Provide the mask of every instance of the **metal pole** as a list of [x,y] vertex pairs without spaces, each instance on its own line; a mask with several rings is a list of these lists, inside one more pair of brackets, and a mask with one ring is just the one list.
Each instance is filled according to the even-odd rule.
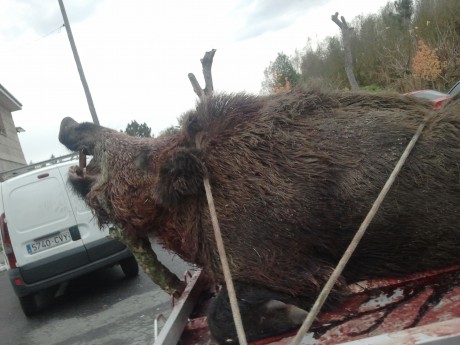
[[68,20],[64,5],[62,0],[58,0],[61,11],[69,40],[72,50],[77,67],[80,77],[85,93],[90,112],[94,123],[99,125],[99,121],[96,112],[91,95],[84,73],[79,56],[77,50],[73,37],[69,21]]

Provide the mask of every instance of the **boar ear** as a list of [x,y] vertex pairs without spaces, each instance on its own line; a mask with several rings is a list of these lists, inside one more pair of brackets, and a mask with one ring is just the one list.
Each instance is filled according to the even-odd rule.
[[158,174],[158,180],[155,189],[155,193],[158,203],[166,207],[173,206],[177,204],[183,198],[191,196],[198,196],[204,193],[203,178],[206,172],[205,168],[200,159],[200,153],[197,149],[180,148],[171,152],[161,164]]

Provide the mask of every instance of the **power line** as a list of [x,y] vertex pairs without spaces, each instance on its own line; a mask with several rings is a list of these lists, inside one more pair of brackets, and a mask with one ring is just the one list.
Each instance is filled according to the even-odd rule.
[[61,29],[66,26],[63,24],[42,36],[36,39],[29,42],[23,44],[17,47],[7,51],[5,52],[9,53],[14,52],[23,48],[27,46],[32,45],[38,42],[56,32],[61,30]]

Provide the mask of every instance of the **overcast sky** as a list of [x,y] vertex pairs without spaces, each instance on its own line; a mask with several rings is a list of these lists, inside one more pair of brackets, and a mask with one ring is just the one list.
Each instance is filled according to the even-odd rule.
[[[123,131],[131,120],[148,123],[155,135],[171,125],[177,125],[177,117],[194,106],[196,98],[186,74],[193,72],[203,86],[200,60],[206,51],[217,49],[212,69],[215,91],[260,93],[264,70],[280,51],[292,56],[296,49],[302,49],[310,38],[313,44],[328,36],[339,35],[339,28],[329,19],[336,11],[350,21],[358,15],[375,13],[386,4],[388,0],[231,0],[221,1],[187,0],[165,1],[137,0],[64,0],[74,37],[101,125]],[[16,125],[25,129],[19,136],[27,162],[36,162],[69,153],[57,140],[60,120],[69,115],[78,121],[92,121],[65,29],[57,0],[0,0],[0,83],[23,104],[23,109],[12,114]]]

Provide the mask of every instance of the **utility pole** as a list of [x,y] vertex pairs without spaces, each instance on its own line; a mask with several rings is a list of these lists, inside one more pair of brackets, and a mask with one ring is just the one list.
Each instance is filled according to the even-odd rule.
[[64,7],[63,0],[58,0],[67,33],[71,47],[77,67],[80,77],[85,93],[90,112],[93,120],[93,123],[99,125],[99,122],[94,105],[91,95],[84,73],[79,56],[77,50],[73,37],[69,21]]

